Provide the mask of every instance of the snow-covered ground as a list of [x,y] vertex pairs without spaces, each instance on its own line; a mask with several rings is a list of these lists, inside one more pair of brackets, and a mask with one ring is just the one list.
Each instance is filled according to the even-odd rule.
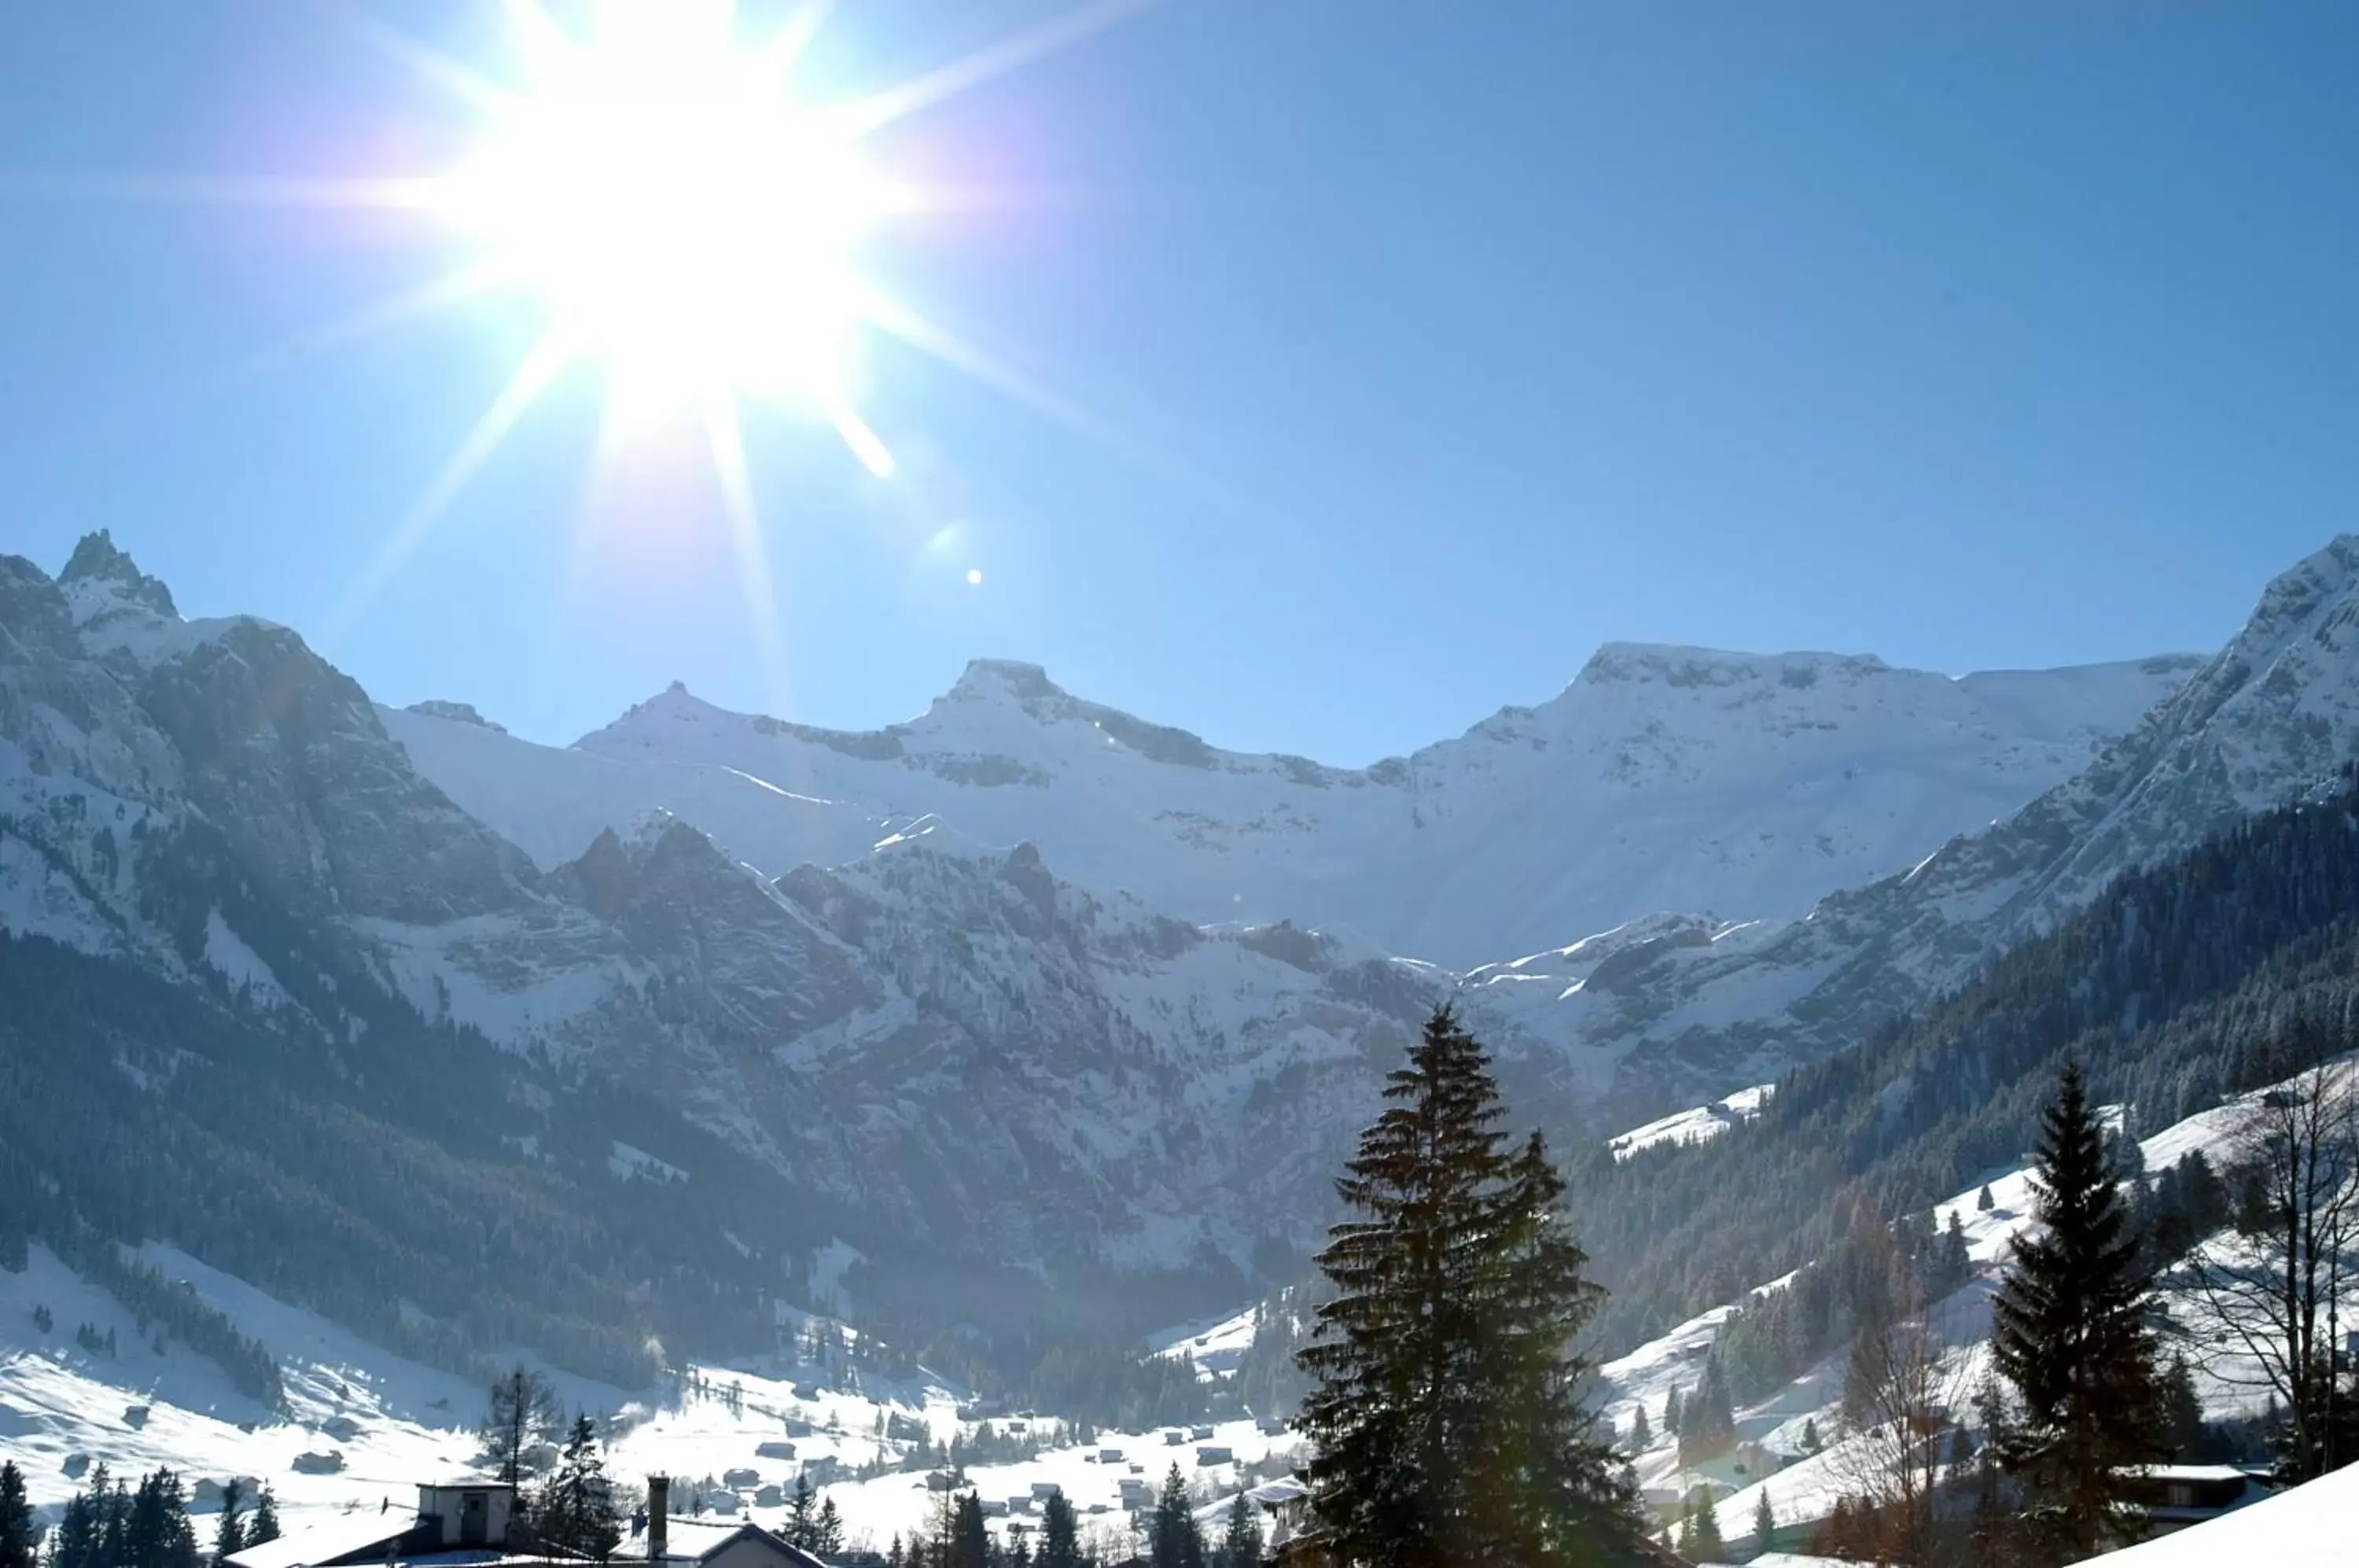
[[1680,1111],[1609,1138],[1609,1147],[1618,1160],[1643,1150],[1664,1144],[1682,1145],[1705,1141],[1717,1137],[1732,1125],[1757,1115],[1764,1102],[1774,1092],[1775,1084],[1765,1084],[1734,1092],[1709,1105]]
[[2109,1568],[2219,1568],[2223,1564],[2268,1564],[2272,1568],[2359,1568],[2359,1465],[2354,1465],[2202,1524],[2103,1557]]
[[[25,1470],[32,1501],[51,1516],[99,1463],[125,1476],[168,1465],[190,1482],[239,1476],[272,1486],[288,1529],[303,1529],[410,1500],[415,1484],[475,1471],[482,1454],[473,1432],[485,1395],[472,1380],[407,1360],[169,1247],[148,1246],[141,1256],[264,1342],[280,1361],[288,1408],[276,1411],[240,1393],[211,1360],[141,1329],[130,1312],[37,1246],[22,1272],[0,1271],[0,1450]],[[725,1490],[759,1523],[781,1523],[783,1508],[756,1503],[762,1486],[791,1487],[807,1462],[833,1460],[847,1470],[909,1448],[884,1436],[887,1419],[921,1423],[934,1443],[977,1429],[958,1414],[964,1391],[934,1378],[891,1386],[869,1374],[845,1377],[859,1387],[823,1386],[819,1369],[781,1363],[765,1367],[697,1366],[675,1387],[630,1391],[547,1368],[562,1403],[606,1421],[609,1468],[627,1484],[657,1472],[675,1476],[675,1506]],[[967,1479],[987,1501],[1028,1500],[992,1521],[996,1531],[1026,1524],[1035,1483],[1060,1485],[1089,1524],[1115,1541],[1125,1527],[1122,1481],[1159,1485],[1175,1462],[1208,1504],[1245,1485],[1243,1468],[1290,1449],[1242,1419],[1221,1422],[1205,1440],[1159,1432],[1102,1433],[1086,1447],[1069,1443],[1020,1464],[970,1465]],[[920,1470],[822,1486],[842,1512],[853,1545],[925,1529],[934,1497]],[[295,1468],[300,1455],[338,1455],[342,1468],[327,1475]],[[1067,1435],[1061,1422],[1038,1418],[995,1424]],[[114,1350],[84,1351],[76,1339],[83,1324]],[[758,1481],[731,1489],[721,1485],[728,1471],[752,1469]],[[1226,1463],[1202,1463],[1216,1447],[1231,1451]],[[53,1326],[38,1329],[36,1309],[46,1307]]]
[[[1758,1443],[1773,1454],[1799,1454],[1805,1421],[1813,1421],[1825,1448],[1767,1475],[1741,1471],[1741,1454],[1684,1468],[1662,1417],[1671,1388],[1694,1389],[1716,1334],[1741,1303],[1732,1302],[1704,1312],[1602,1368],[1605,1413],[1625,1435],[1637,1408],[1644,1403],[1656,1441],[1635,1461],[1641,1486],[1656,1496],[1683,1494],[1706,1486],[1720,1498],[1716,1512],[1725,1540],[1750,1537],[1757,1501],[1766,1492],[1777,1519],[1787,1525],[1824,1518],[1857,1465],[1856,1441],[1843,1436],[1840,1414],[1847,1349],[1841,1349],[1767,1399],[1736,1411],[1740,1443]],[[1929,1318],[1945,1346],[1941,1383],[1962,1393],[1979,1385],[1986,1369],[1989,1299],[2013,1238],[2034,1223],[2031,1171],[2023,1167],[1992,1176],[1990,1210],[1978,1208],[1981,1183],[1933,1206],[1933,1225],[1943,1231],[1956,1215],[1977,1273],[1962,1289],[1930,1309]],[[2253,1412],[2267,1399],[2249,1361],[2205,1326],[2200,1301],[2185,1291],[2169,1298],[2173,1314],[2211,1343],[2203,1357],[2190,1356],[2199,1399],[2214,1419]],[[2258,1093],[2186,1119],[2139,1142],[2147,1171],[2158,1172],[2199,1149],[2219,1167]],[[1788,1275],[1748,1291],[1745,1300],[1787,1285]],[[2341,1072],[2359,1072],[2359,1064],[2345,1062]]]

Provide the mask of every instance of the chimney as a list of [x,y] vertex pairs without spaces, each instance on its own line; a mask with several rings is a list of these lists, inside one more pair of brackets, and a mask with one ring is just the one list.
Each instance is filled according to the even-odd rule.
[[651,1564],[665,1560],[668,1545],[669,1475],[654,1475],[647,1478],[647,1510],[648,1516],[647,1559]]

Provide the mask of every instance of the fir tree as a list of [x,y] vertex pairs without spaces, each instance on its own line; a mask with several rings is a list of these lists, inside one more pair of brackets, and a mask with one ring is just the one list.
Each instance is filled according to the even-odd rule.
[[1815,1423],[1815,1416],[1806,1417],[1801,1441],[1804,1452],[1809,1454],[1814,1454],[1820,1452],[1822,1446],[1822,1442]]
[[533,1520],[536,1532],[544,1542],[581,1556],[603,1562],[621,1542],[622,1530],[610,1480],[605,1472],[594,1424],[584,1411],[577,1415],[557,1470],[544,1491]]
[[1241,1491],[1233,1501],[1222,1541],[1214,1558],[1217,1568],[1260,1568],[1262,1557],[1262,1539],[1257,1509],[1245,1493]]
[[969,1492],[959,1497],[954,1506],[941,1568],[989,1568],[991,1545],[978,1495]]
[[235,1476],[224,1483],[215,1533],[214,1556],[218,1563],[243,1549],[245,1542],[242,1515],[245,1499],[243,1483]]
[[2001,1458],[2025,1489],[2027,1554],[2036,1562],[2075,1563],[2115,1544],[2130,1529],[2123,1467],[2162,1458],[2160,1388],[2147,1279],[2137,1267],[2141,1248],[2108,1162],[2103,1128],[2076,1064],[2065,1065],[2056,1098],[2045,1115],[2034,1192],[2041,1232],[2017,1241],[1995,1302],[1995,1360],[2017,1394],[2021,1411]]
[[33,1519],[23,1475],[13,1461],[0,1462],[0,1568],[34,1568],[36,1541]]
[[1082,1568],[1083,1560],[1079,1542],[1079,1520],[1073,1506],[1060,1490],[1049,1496],[1044,1506],[1040,1549],[1036,1561],[1036,1568]]
[[1665,1431],[1675,1437],[1680,1433],[1682,1421],[1682,1395],[1679,1386],[1673,1385],[1667,1398],[1664,1423]]
[[843,1524],[836,1503],[831,1496],[822,1501],[814,1521],[811,1543],[808,1550],[816,1555],[825,1556],[843,1550]]
[[1148,1531],[1150,1568],[1206,1568],[1205,1543],[1201,1527],[1195,1519],[1185,1480],[1175,1462],[1170,1467],[1152,1515]]
[[2163,1403],[2166,1441],[2174,1456],[2183,1463],[2200,1459],[2209,1443],[2209,1435],[2190,1370],[2183,1356],[2175,1356],[2163,1377]]
[[1695,1504],[1692,1544],[1689,1554],[1694,1562],[1701,1563],[1724,1562],[1727,1555],[1724,1541],[1718,1523],[1716,1506],[1708,1495]]
[[1630,1438],[1630,1451],[1635,1455],[1643,1453],[1652,1445],[1653,1436],[1645,1404],[1641,1400],[1635,1413]]
[[1636,1520],[1607,1443],[1597,1441],[1574,1396],[1584,1366],[1567,1348],[1602,1294],[1582,1276],[1586,1258],[1565,1232],[1557,1206],[1563,1188],[1537,1138],[1511,1157],[1495,1126],[1504,1114],[1484,1050],[1446,1008],[1434,1013],[1406,1066],[1391,1073],[1385,1094],[1393,1104],[1364,1134],[1337,1189],[1358,1218],[1336,1226],[1319,1261],[1335,1290],[1299,1361],[1315,1381],[1300,1422],[1316,1451],[1309,1469],[1314,1512],[1334,1558],[1410,1567],[1479,1560],[1518,1568],[1583,1553],[1610,1556],[1636,1540]]
[[1756,1554],[1770,1550],[1776,1527],[1774,1509],[1767,1491],[1765,1486],[1757,1495],[1753,1524],[1754,1546]]
[[245,1530],[245,1544],[250,1547],[278,1539],[281,1533],[281,1528],[277,1518],[273,1489],[266,1483],[259,1491],[252,1518]]
[[817,1526],[814,1493],[806,1473],[799,1473],[786,1519],[780,1532],[788,1543],[805,1551],[810,1551]]

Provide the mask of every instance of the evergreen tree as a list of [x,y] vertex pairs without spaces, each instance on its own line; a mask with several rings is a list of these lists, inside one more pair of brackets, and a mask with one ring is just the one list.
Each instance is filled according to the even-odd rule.
[[1213,1560],[1218,1568],[1260,1568],[1262,1557],[1262,1538],[1257,1509],[1249,1497],[1242,1490],[1233,1501],[1222,1541]]
[[1727,1453],[1735,1443],[1734,1407],[1723,1368],[1717,1355],[1708,1355],[1702,1377],[1692,1396],[1682,1404],[1680,1451],[1682,1465],[1700,1464]]
[[799,1473],[789,1503],[788,1514],[780,1533],[790,1544],[806,1551],[810,1550],[817,1526],[814,1493],[806,1473]]
[[1679,1387],[1674,1384],[1667,1397],[1664,1426],[1667,1432],[1675,1437],[1680,1432],[1682,1419],[1682,1395]]
[[1821,1451],[1822,1443],[1815,1422],[1815,1416],[1807,1417],[1801,1441],[1806,1454],[1814,1454]]
[[954,1507],[940,1568],[989,1568],[991,1545],[978,1495],[969,1492],[959,1497]]
[[1692,1546],[1689,1554],[1694,1562],[1701,1563],[1724,1562],[1727,1556],[1725,1543],[1718,1523],[1716,1506],[1708,1495],[1699,1499],[1695,1507]]
[[1630,1450],[1633,1455],[1642,1454],[1652,1445],[1653,1436],[1645,1404],[1642,1399],[1635,1412],[1630,1439]]
[[1976,1203],[1977,1213],[1991,1213],[1995,1207],[1995,1199],[1989,1185],[1985,1182],[1980,1189]]
[[199,1558],[197,1539],[186,1511],[184,1492],[178,1475],[166,1467],[142,1477],[124,1525],[120,1568],[197,1568]]
[[233,1476],[224,1484],[215,1534],[214,1555],[218,1563],[243,1549],[245,1542],[242,1514],[245,1500],[243,1482]]
[[838,1507],[832,1497],[823,1499],[814,1522],[811,1545],[807,1549],[816,1555],[825,1556],[843,1550],[843,1524]]
[[1995,1302],[1995,1360],[2018,1396],[2020,1417],[2007,1439],[2002,1460],[2025,1488],[2027,1555],[2036,1563],[2075,1563],[2117,1543],[2129,1528],[2123,1467],[2162,1458],[2160,1387],[2147,1278],[2137,1267],[2141,1248],[2107,1160],[2103,1128],[2076,1064],[2067,1063],[2060,1075],[2058,1095],[2045,1115],[2034,1190],[2041,1232],[2017,1241]]
[[1757,1494],[1753,1528],[1756,1554],[1770,1550],[1776,1527],[1774,1508],[1766,1487]]
[[1186,1483],[1176,1463],[1170,1466],[1152,1515],[1148,1531],[1150,1568],[1206,1568],[1206,1544],[1200,1526],[1195,1519]]
[[36,1541],[33,1518],[22,1473],[13,1461],[0,1462],[0,1568],[34,1568]]
[[282,1530],[277,1518],[273,1489],[266,1483],[258,1494],[254,1513],[245,1531],[245,1543],[249,1547],[278,1539]]
[[1036,1561],[1036,1568],[1082,1568],[1083,1560],[1079,1542],[1079,1520],[1073,1506],[1060,1490],[1049,1496],[1044,1506],[1040,1549]]
[[2183,1356],[2174,1356],[2163,1377],[2163,1399],[2165,1440],[2174,1457],[2184,1463],[2201,1459],[2209,1443],[2209,1434],[2190,1368]]
[[621,1523],[610,1480],[605,1472],[594,1424],[586,1412],[578,1412],[559,1465],[545,1489],[534,1517],[534,1530],[542,1541],[580,1556],[603,1562],[622,1541]]
[[1330,1553],[1338,1560],[1415,1568],[1480,1560],[1515,1568],[1623,1552],[1636,1539],[1636,1519],[1607,1443],[1597,1441],[1574,1393],[1585,1367],[1568,1348],[1602,1295],[1582,1274],[1587,1258],[1565,1232],[1558,1205],[1563,1188],[1537,1137],[1513,1156],[1495,1126],[1505,1114],[1482,1047],[1444,1007],[1430,1018],[1406,1066],[1390,1074],[1385,1094],[1392,1104],[1364,1133],[1337,1190],[1358,1217],[1335,1227],[1318,1262],[1335,1289],[1299,1360],[1314,1383],[1300,1421],[1316,1452],[1309,1468],[1314,1510]]

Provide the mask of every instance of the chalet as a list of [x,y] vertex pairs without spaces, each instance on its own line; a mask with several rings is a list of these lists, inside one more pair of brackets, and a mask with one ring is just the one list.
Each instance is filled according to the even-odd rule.
[[2132,1504],[2143,1513],[2147,1539],[2172,1533],[2251,1505],[2273,1495],[2273,1485],[2247,1471],[2230,1465],[2164,1465],[2140,1466],[2132,1472]]
[[648,1509],[643,1527],[636,1520],[630,1536],[613,1554],[612,1562],[669,1565],[673,1568],[826,1568],[821,1560],[754,1523],[677,1518],[669,1516],[669,1478],[659,1475],[648,1478]]
[[1229,1447],[1217,1445],[1200,1446],[1196,1451],[1196,1461],[1199,1467],[1211,1467],[1228,1465],[1234,1462],[1233,1450]]
[[1191,1441],[1201,1443],[1210,1441],[1214,1435],[1214,1427],[1208,1425],[1198,1425],[1191,1428],[1189,1435]]
[[[416,1512],[364,1512],[280,1536],[230,1555],[224,1568],[334,1568],[341,1564],[400,1565],[447,1563],[484,1564],[508,1561],[508,1527],[515,1489],[500,1483],[465,1480],[419,1486]],[[515,1561],[546,1561],[538,1556]]]

